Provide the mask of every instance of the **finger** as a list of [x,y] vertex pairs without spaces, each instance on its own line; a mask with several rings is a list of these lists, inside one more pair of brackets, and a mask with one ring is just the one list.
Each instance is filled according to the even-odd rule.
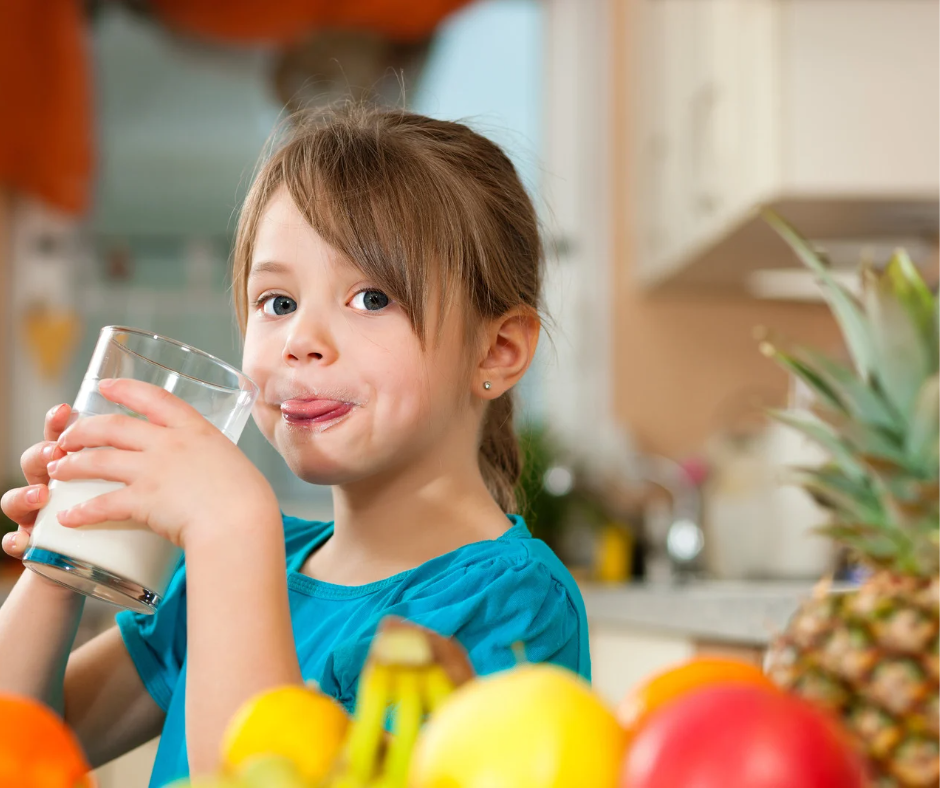
[[20,464],[27,482],[29,485],[47,484],[49,480],[47,468],[48,463],[65,455],[64,451],[57,449],[55,442],[45,442],[36,444],[25,451],[21,457]]
[[21,559],[29,545],[29,532],[21,529],[16,532],[5,534],[2,540],[2,549],[8,555],[14,558]]
[[50,479],[61,482],[85,479],[97,479],[120,482],[127,484],[139,477],[144,460],[140,452],[111,449],[95,449],[71,453],[49,465]]
[[48,501],[48,488],[44,485],[32,485],[27,487],[16,488],[9,490],[0,497],[0,509],[11,520],[19,525],[31,525],[35,522],[36,514]]
[[70,406],[66,404],[62,404],[50,409],[46,416],[44,426],[44,441],[55,441],[66,427],[72,414],[72,410]]
[[192,424],[208,424],[203,416],[188,404],[168,391],[147,382],[130,379],[108,379],[99,381],[99,391],[108,400],[120,404],[141,415],[158,425],[176,427]]
[[78,420],[62,433],[57,442],[57,446],[65,453],[76,452],[85,448],[93,448],[108,447],[130,451],[140,451],[153,443],[162,428],[146,421],[126,415],[110,414],[82,418]]
[[65,510],[58,511],[57,516],[60,524],[70,528],[98,524],[103,522],[116,521],[140,520],[135,516],[134,501],[134,496],[128,492],[129,488],[125,487],[90,499]]

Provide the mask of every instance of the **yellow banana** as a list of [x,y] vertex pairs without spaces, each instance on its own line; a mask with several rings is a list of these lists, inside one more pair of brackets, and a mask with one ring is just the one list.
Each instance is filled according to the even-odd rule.
[[347,773],[353,779],[365,784],[375,773],[380,753],[380,747],[385,728],[385,718],[390,697],[392,676],[389,666],[376,662],[367,665],[360,678],[354,721],[348,734],[346,754]]
[[433,713],[438,709],[448,695],[452,693],[454,689],[453,683],[443,666],[435,663],[430,666],[423,675],[423,688],[425,701],[428,712]]
[[418,736],[424,716],[423,694],[422,689],[423,680],[428,671],[424,668],[403,668],[396,671],[393,682],[396,711],[394,723],[394,735],[389,744],[386,756],[384,773],[386,788],[405,788],[411,754]]
[[[437,661],[428,634],[419,628],[392,626],[378,632],[372,644],[368,660],[360,679],[354,719],[348,733],[344,754],[337,771],[318,788],[406,788],[411,756],[422,725],[428,715],[438,709],[456,686],[444,666]],[[393,736],[387,737],[385,727],[388,714],[392,717]]]

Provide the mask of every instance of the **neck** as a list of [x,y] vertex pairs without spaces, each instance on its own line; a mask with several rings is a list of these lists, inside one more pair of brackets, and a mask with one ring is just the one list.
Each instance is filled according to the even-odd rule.
[[333,493],[335,526],[333,535],[327,544],[331,558],[342,557],[342,563],[374,568],[378,575],[407,569],[469,543],[496,538],[508,529],[509,522],[486,488],[475,456],[465,457],[449,455],[446,451],[436,450],[412,462],[402,463],[398,468],[353,484],[334,486]]

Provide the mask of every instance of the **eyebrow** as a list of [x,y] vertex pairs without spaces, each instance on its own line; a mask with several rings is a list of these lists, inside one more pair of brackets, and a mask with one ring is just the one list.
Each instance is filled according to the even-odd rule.
[[283,263],[275,261],[264,261],[253,265],[250,270],[248,278],[250,279],[263,273],[285,273],[289,271],[289,266]]

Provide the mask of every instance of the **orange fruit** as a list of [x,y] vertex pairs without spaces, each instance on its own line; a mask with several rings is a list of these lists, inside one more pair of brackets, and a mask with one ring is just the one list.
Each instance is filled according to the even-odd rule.
[[77,738],[60,717],[48,707],[33,699],[11,695],[0,695],[0,786],[16,786],[20,788],[90,788],[93,784],[88,763]]
[[669,668],[649,678],[629,691],[623,699],[617,709],[617,719],[627,732],[632,735],[653,711],[692,691],[717,684],[740,684],[772,688],[776,689],[775,685],[757,666],[740,660],[714,656],[700,656]]

